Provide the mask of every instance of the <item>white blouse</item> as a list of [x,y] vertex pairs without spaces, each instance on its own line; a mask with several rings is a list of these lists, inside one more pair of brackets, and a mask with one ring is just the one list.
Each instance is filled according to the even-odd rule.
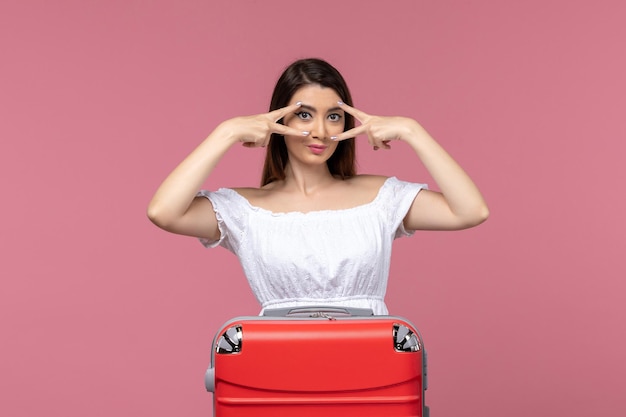
[[207,247],[223,246],[238,257],[254,294],[264,309],[270,308],[320,305],[371,308],[375,314],[389,314],[384,301],[389,272],[392,243],[395,238],[413,235],[412,231],[405,230],[403,220],[416,196],[427,185],[405,182],[391,176],[384,183],[373,201],[350,209],[276,213],[253,205],[235,190],[222,188],[215,192],[202,191],[197,194],[209,199],[215,211],[221,236],[217,241],[199,239]]

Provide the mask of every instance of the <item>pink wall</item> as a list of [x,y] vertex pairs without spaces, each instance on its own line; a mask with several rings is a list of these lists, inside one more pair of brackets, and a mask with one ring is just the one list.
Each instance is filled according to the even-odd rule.
[[[195,240],[159,232],[145,217],[146,203],[165,174],[223,118],[265,111],[273,83],[285,65],[299,57],[320,56],[335,64],[349,80],[358,107],[372,113],[408,115],[421,121],[473,175],[488,199],[493,217],[480,228],[456,233],[424,233],[397,242],[388,297],[392,313],[408,317],[420,327],[430,352],[431,386],[427,398],[435,416],[478,415],[488,417],[625,415],[624,384],[626,222],[624,216],[626,69],[624,50],[626,5],[623,1],[532,0],[521,2],[473,1],[236,1],[164,0],[54,1],[2,0],[0,7],[0,175],[2,186],[0,329],[0,414],[4,416],[206,416],[211,414],[211,395],[204,392],[202,379],[215,329],[228,318],[259,311],[234,257],[222,249],[206,251]],[[430,181],[401,143],[388,153],[361,148],[361,171],[393,175],[409,180]],[[211,180],[211,187],[257,184],[261,152],[240,148],[229,153]]]

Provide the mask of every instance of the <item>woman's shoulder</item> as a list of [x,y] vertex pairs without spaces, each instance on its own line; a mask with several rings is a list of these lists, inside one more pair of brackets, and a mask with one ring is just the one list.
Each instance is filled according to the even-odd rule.
[[421,189],[427,189],[427,185],[418,183],[409,182],[401,180],[394,176],[389,177],[380,175],[360,175],[352,178],[351,181],[354,181],[352,189],[376,197],[373,201],[395,201],[404,198],[404,195],[411,195],[416,194]]
[[240,201],[245,202],[247,206],[258,208],[264,208],[269,211],[276,209],[276,201],[279,200],[282,194],[276,191],[274,186],[270,185],[259,188],[249,187],[239,187],[230,189],[233,193]]
[[228,188],[232,191],[244,197],[245,198],[251,197],[255,197],[266,194],[268,190],[263,188],[245,187],[235,187],[233,188]]
[[390,177],[380,175],[364,174],[359,174],[361,175],[356,175],[344,181],[357,187],[361,187],[375,189],[380,189]]
[[345,197],[343,198],[352,200],[349,204],[356,206],[362,205],[376,201],[381,194],[381,191],[384,189],[389,177],[379,175],[363,174],[361,175],[357,175],[343,181],[344,186],[341,191]]
[[354,184],[358,186],[369,187],[380,189],[384,187],[389,188],[397,188],[419,186],[417,187],[427,188],[426,184],[417,183],[405,181],[398,178],[394,176],[370,175],[359,175],[351,178],[347,181],[354,181]]

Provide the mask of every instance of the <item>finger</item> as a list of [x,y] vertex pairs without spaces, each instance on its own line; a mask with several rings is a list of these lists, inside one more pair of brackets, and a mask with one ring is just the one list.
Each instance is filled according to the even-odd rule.
[[343,109],[349,114],[355,117],[359,122],[364,123],[365,119],[369,116],[368,114],[349,105],[340,101],[338,103],[342,109]]
[[381,142],[381,146],[375,145],[373,146],[373,150],[376,151],[380,149],[391,149],[391,147],[389,144],[390,141],[389,140],[385,140]]
[[276,122],[278,121],[291,112],[292,112],[298,109],[302,104],[301,102],[297,102],[297,103],[278,109],[268,113],[268,115],[272,120],[272,121]]
[[307,131],[303,131],[287,126],[277,123],[272,123],[270,127],[270,131],[281,135],[298,136],[306,136],[310,133]]
[[339,141],[347,139],[356,137],[357,136],[367,132],[367,125],[361,125],[354,128],[344,132],[334,137],[331,137],[332,140]]

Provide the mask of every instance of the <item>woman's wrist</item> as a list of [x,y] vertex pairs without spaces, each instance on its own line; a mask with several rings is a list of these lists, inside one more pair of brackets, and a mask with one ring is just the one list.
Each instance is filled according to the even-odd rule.
[[219,124],[207,139],[212,142],[221,144],[225,145],[229,148],[238,142],[241,142],[241,139],[232,125],[233,124],[232,120],[228,120]]
[[413,119],[405,118],[404,121],[404,129],[406,133],[403,135],[402,139],[406,142],[413,147],[417,147],[422,143],[424,139],[430,137],[430,136],[422,126],[418,122]]

